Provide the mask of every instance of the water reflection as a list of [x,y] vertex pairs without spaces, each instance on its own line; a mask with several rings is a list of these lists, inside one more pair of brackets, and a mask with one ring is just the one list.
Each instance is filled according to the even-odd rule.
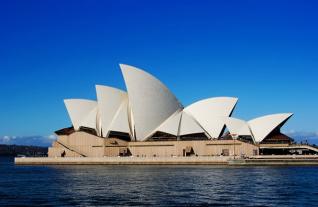
[[64,205],[92,206],[105,205],[113,206],[132,205],[138,206],[143,205],[175,206],[186,205],[198,206],[207,205],[271,206],[284,206],[315,205],[318,200],[317,171],[318,167],[247,167],[205,166],[50,166],[46,167],[40,166],[16,166],[8,164],[1,164],[0,193],[0,205],[7,204],[13,205],[32,204],[55,205],[59,206]]

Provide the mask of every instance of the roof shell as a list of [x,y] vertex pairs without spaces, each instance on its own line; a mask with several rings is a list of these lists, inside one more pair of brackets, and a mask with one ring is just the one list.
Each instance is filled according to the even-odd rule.
[[225,120],[226,127],[227,127],[229,131],[232,135],[236,134],[234,135],[252,136],[252,134],[247,122],[243,120],[231,117],[226,117]]
[[224,117],[230,116],[235,107],[238,100],[237,98],[227,97],[216,97],[202,100],[195,103],[185,108],[184,111],[191,115],[204,129],[210,136],[212,138],[216,138],[220,137],[225,124]]
[[254,138],[256,142],[262,142],[270,133],[283,124],[294,114],[290,113],[282,113],[280,114],[275,114],[264,116],[248,121],[248,124],[253,134]]
[[184,111],[183,110],[181,120],[179,136],[189,135],[190,134],[205,133],[204,129],[200,126],[198,122],[190,115]]
[[117,112],[110,126],[110,131],[114,131],[127,133],[131,135],[129,124],[128,111],[128,98],[126,98],[122,103]]
[[65,99],[64,102],[68,112],[70,118],[72,123],[75,130],[79,130],[80,126],[91,128],[96,130],[97,124],[96,120],[97,114],[97,102],[95,101],[83,99]]
[[158,127],[173,114],[178,110],[182,109],[182,106],[177,99],[169,90],[166,86],[157,79],[148,73],[142,70],[132,66],[121,64],[120,65],[123,74],[128,94],[130,107],[132,111],[132,114],[135,132],[135,136],[137,140],[142,141],[146,139],[153,134]]
[[158,131],[170,134],[176,136],[178,136],[180,123],[182,115],[182,111],[177,111],[176,113],[171,116],[161,125],[160,126],[156,131]]
[[101,124],[101,129],[103,133],[99,133],[104,137],[107,137],[111,129],[111,125],[122,104],[126,101],[127,102],[128,97],[126,92],[123,91],[116,88],[105,86],[100,85],[96,85],[96,91],[98,103],[98,107]]

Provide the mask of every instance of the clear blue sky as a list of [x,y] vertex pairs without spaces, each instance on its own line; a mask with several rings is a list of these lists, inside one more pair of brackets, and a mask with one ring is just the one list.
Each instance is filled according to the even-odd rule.
[[123,63],[130,64],[144,69],[156,76],[166,84],[185,106],[200,99],[217,96],[234,96],[240,98],[234,116],[239,118],[248,119],[272,113],[287,112],[295,112],[294,116],[287,124],[284,130],[318,132],[318,4],[313,1],[217,1],[140,1],[136,0],[124,1],[69,1],[49,0],[27,1],[3,0],[0,4],[0,136],[8,135],[13,136],[48,135],[60,128],[69,126],[70,122],[63,104],[64,98],[86,98],[95,99],[94,84],[101,84],[125,88],[118,64]]

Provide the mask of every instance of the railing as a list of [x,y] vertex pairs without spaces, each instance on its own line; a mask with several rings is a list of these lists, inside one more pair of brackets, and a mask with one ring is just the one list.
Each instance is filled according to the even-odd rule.
[[84,157],[88,157],[86,155],[82,153],[77,150],[75,150],[71,147],[66,145],[63,143],[59,141],[55,141],[67,149],[80,155]]

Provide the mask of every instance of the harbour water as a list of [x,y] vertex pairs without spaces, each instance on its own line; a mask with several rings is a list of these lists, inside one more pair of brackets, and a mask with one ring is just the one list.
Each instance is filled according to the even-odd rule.
[[318,206],[318,167],[273,167],[269,166],[265,167],[258,166],[246,167],[220,166],[114,166],[93,165],[55,166],[15,166],[12,157],[0,157],[0,206],[34,205],[55,206],[177,206],[252,206]]

